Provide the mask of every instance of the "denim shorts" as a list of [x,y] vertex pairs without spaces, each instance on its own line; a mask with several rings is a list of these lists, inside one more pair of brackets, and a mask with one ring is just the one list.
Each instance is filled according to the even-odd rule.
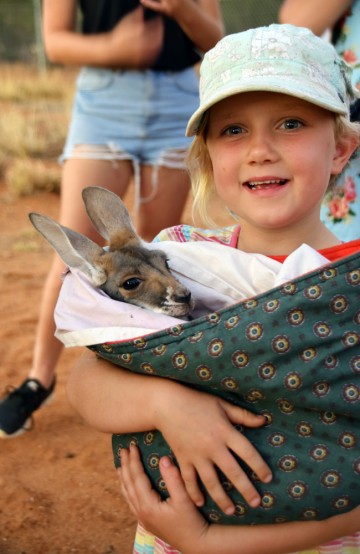
[[183,168],[187,150],[192,139],[184,136],[188,120],[199,104],[199,82],[196,70],[192,67],[179,72],[156,72],[151,70],[137,71],[102,69],[83,66],[78,76],[71,120],[67,139],[62,156],[61,161],[71,158],[83,158],[115,160],[132,160],[135,165],[141,164]]

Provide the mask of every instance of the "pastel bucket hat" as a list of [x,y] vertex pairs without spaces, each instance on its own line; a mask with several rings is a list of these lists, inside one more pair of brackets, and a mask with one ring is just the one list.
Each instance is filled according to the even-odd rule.
[[252,91],[269,91],[295,96],[333,112],[349,117],[349,103],[359,95],[351,83],[351,68],[337,53],[331,44],[316,36],[308,29],[287,24],[274,24],[269,26],[256,28],[226,36],[218,42],[216,46],[206,53],[202,62],[200,72],[200,105],[190,119],[186,131],[187,136],[195,135],[199,130],[205,113],[211,106],[228,97],[240,93]]

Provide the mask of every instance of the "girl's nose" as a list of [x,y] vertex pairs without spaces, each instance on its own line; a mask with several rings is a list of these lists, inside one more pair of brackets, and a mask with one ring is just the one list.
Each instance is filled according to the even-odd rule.
[[277,159],[278,155],[274,143],[274,139],[270,135],[263,131],[258,131],[252,133],[249,139],[248,150],[248,162],[254,164],[261,164],[266,163],[273,162]]

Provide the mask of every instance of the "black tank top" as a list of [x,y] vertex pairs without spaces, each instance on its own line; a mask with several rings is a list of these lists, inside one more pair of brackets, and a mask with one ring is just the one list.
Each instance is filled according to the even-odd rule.
[[[179,71],[191,66],[200,60],[201,57],[195,46],[174,20],[165,16],[160,15],[164,20],[164,40],[162,49],[158,58],[151,69],[162,71]],[[82,30],[84,34],[94,34],[111,30],[122,17],[134,9],[139,6],[139,0],[79,0],[79,3],[83,17],[82,24]],[[145,9],[145,19],[160,16],[151,10]]]

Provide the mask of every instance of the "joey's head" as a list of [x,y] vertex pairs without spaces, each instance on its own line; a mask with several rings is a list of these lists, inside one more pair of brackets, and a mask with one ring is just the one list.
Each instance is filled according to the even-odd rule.
[[139,245],[124,247],[120,250],[111,248],[101,256],[100,262],[108,279],[99,287],[112,298],[157,312],[176,317],[186,316],[193,308],[194,304],[190,291],[173,276],[168,266],[166,255],[161,250],[150,250]]
[[50,244],[68,267],[81,271],[95,287],[100,288],[112,298],[175,317],[185,317],[194,307],[189,290],[176,279],[170,271],[165,254],[160,250],[154,250],[145,247],[138,236],[125,206],[117,195],[101,187],[86,187],[82,193],[87,213],[100,235],[104,237],[109,244],[107,251],[85,236],[58,223],[45,215],[30,213],[30,220],[34,226]]

